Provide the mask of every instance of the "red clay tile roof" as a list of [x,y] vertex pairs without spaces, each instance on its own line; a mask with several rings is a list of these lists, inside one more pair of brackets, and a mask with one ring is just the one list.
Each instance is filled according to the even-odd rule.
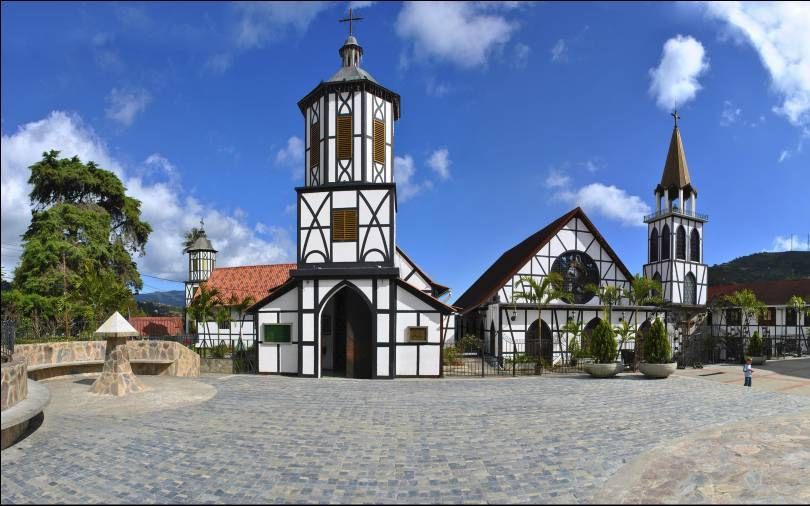
[[289,278],[289,271],[294,269],[298,266],[292,262],[287,264],[278,264],[214,268],[206,284],[206,288],[215,288],[219,290],[221,300],[228,301],[234,294],[239,299],[243,299],[248,296],[252,297],[254,302],[263,299],[273,290],[285,283]]
[[628,279],[632,279],[632,275],[580,207],[577,207],[559,218],[504,253],[454,302],[453,306],[463,308],[461,312],[465,313],[478,307],[497,292],[531,257],[553,237],[573,218],[579,218],[592,230],[595,238],[616,264],[618,268]]
[[162,336],[178,336],[183,335],[183,318],[179,316],[174,317],[158,316],[148,316],[144,317],[129,317],[128,322],[143,336],[159,337]]
[[810,278],[803,279],[766,281],[725,285],[709,286],[708,291],[708,301],[710,302],[724,295],[730,294],[735,291],[744,289],[748,289],[754,292],[759,300],[768,305],[773,306],[786,304],[790,297],[796,295],[801,297],[810,296]]

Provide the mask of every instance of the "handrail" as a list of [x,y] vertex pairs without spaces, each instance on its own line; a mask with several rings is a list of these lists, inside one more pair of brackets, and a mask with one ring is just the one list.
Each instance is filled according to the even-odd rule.
[[646,222],[652,219],[660,217],[669,214],[676,214],[684,216],[697,218],[705,221],[709,221],[709,215],[687,210],[676,207],[668,208],[661,209],[652,214],[644,216],[643,221]]

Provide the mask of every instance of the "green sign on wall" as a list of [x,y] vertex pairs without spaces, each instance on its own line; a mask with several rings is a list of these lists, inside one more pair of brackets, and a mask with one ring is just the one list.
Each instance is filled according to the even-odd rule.
[[287,343],[291,342],[291,324],[265,324],[263,327],[263,342],[268,343]]

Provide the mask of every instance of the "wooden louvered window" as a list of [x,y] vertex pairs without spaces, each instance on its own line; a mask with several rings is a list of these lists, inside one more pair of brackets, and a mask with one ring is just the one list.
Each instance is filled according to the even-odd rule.
[[373,124],[373,161],[380,164],[385,164],[385,145],[386,141],[385,136],[385,125],[383,121],[374,119]]
[[341,160],[352,159],[352,136],[352,115],[337,115],[337,158]]
[[319,122],[316,122],[310,126],[310,168],[319,166],[320,162],[320,133]]
[[357,209],[352,208],[348,209],[333,209],[332,214],[332,240],[338,242],[353,241],[357,241],[358,233],[358,215]]

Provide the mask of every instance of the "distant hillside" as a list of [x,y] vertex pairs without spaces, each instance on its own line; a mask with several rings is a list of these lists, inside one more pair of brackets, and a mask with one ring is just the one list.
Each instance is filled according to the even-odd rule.
[[172,306],[176,308],[183,309],[185,302],[183,290],[173,290],[171,291],[154,292],[137,294],[136,297],[136,301],[141,302],[149,302],[158,303],[163,305]]
[[710,266],[708,274],[710,286],[723,285],[749,282],[804,278],[810,278],[810,252],[792,251],[790,252],[768,253],[758,253],[738,258],[726,263]]
[[172,306],[149,301],[138,301],[137,304],[138,309],[146,316],[180,316],[184,313],[181,307]]

